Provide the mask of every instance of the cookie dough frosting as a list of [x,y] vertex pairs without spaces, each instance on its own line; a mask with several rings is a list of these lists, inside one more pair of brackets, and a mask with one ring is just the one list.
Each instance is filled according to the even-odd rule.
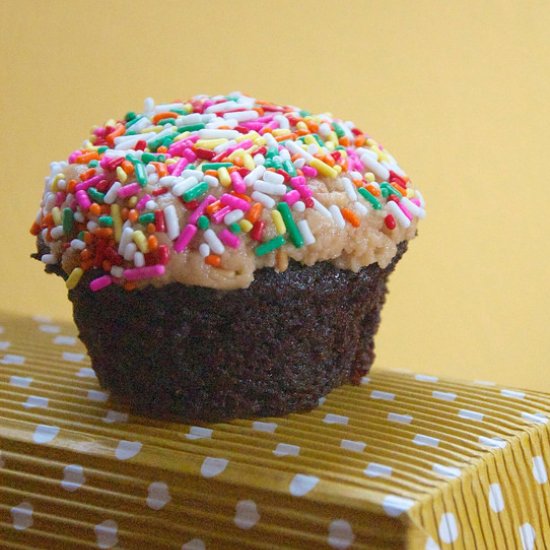
[[224,96],[194,96],[190,101],[156,105],[152,99],[146,99],[143,114],[127,113],[123,120],[107,122],[103,127],[94,128],[88,140],[65,161],[52,163],[41,206],[31,231],[49,251],[41,256],[43,263],[61,265],[69,289],[76,287],[85,271],[97,269],[98,276],[91,281],[90,288],[96,292],[114,283],[130,290],[147,284],[162,285],[172,281],[221,289],[245,288],[254,280],[254,270],[268,266],[284,272],[290,259],[309,265],[326,260],[341,268],[355,271],[374,262],[385,268],[396,254],[397,244],[415,236],[417,219],[425,216],[423,197],[386,149],[351,123],[325,114],[315,115],[296,107],[278,105],[234,93]]

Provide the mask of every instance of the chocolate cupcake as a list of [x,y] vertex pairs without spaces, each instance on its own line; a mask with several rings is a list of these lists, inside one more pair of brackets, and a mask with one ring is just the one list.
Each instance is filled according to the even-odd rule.
[[235,93],[225,96],[195,96],[191,101],[157,105],[149,98],[142,114],[132,113],[93,130],[89,139],[64,162],[52,163],[40,210],[30,232],[37,237],[38,252],[33,255],[66,280],[78,330],[102,386],[137,412],[155,416],[174,416],[186,420],[219,420],[237,417],[280,415],[313,408],[324,394],[346,382],[357,383],[368,371],[374,359],[373,339],[378,327],[388,276],[416,233],[417,220],[424,216],[424,200],[388,151],[349,122],[340,121],[327,114],[314,115],[292,106],[280,106]]

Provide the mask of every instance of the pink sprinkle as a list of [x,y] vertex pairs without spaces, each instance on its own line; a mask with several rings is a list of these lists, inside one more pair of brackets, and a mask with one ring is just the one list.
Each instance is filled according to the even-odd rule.
[[227,206],[231,207],[233,209],[239,209],[246,213],[250,208],[250,203],[244,200],[234,196],[226,193],[226,194],[222,195],[220,199],[221,204]]
[[265,123],[269,122],[273,119],[275,115],[271,114],[269,115],[265,115],[256,119],[254,119],[258,122]]
[[306,180],[305,177],[301,176],[296,176],[291,178],[291,183],[293,187],[294,187],[298,185],[304,185],[306,184]]
[[168,152],[170,155],[181,156],[185,150],[193,146],[193,145],[199,138],[197,133],[197,135],[178,141],[174,143],[169,147]]
[[410,221],[411,219],[412,221],[413,217],[409,210],[400,202],[398,202],[398,205],[401,210]]
[[238,237],[226,228],[219,233],[219,237],[222,242],[228,246],[234,248],[238,248],[240,241]]
[[165,266],[160,264],[150,266],[146,266],[137,268],[125,269],[123,273],[124,278],[129,281],[134,281],[156,277],[164,275],[165,271]]
[[286,201],[289,206],[291,206],[295,203],[300,199],[300,193],[296,190],[295,189],[283,195],[283,200]]
[[111,276],[109,275],[104,275],[102,276],[97,278],[91,281],[89,286],[92,291],[96,292],[112,284],[113,281]]
[[295,188],[300,194],[304,199],[307,198],[311,197],[313,195],[313,191],[308,187],[304,185],[300,185],[295,187]]
[[91,202],[85,190],[80,190],[75,193],[75,198],[82,210],[88,210],[91,205]]
[[124,162],[124,157],[111,157],[103,156],[103,157],[100,162],[100,166],[105,170],[109,170],[114,171],[116,168],[118,166]]
[[246,189],[246,185],[242,177],[238,171],[233,171],[231,174],[231,179],[233,186],[234,190],[238,193],[245,193]]
[[211,215],[212,218],[215,223],[221,223],[226,214],[228,214],[232,210],[229,206],[225,206]]
[[318,172],[316,168],[306,165],[305,164],[302,168],[302,171],[304,175],[309,177],[313,177],[317,176]]
[[191,214],[188,219],[189,223],[196,224],[198,219],[203,213],[206,207],[210,204],[216,200],[214,196],[208,195],[198,206]]
[[179,160],[174,164],[169,165],[168,168],[168,172],[173,176],[180,176],[183,171],[190,162],[187,158],[182,158]]
[[63,203],[64,202],[66,197],[65,193],[61,192],[57,192],[55,196],[56,196],[56,206],[60,207]]
[[132,183],[130,184],[122,187],[118,189],[117,195],[122,198],[126,198],[130,196],[138,194],[140,190],[140,187],[138,183]]
[[136,209],[139,211],[143,210],[145,207],[147,202],[153,198],[150,195],[146,194],[138,201],[138,202],[136,205]]
[[92,177],[82,182],[77,184],[75,187],[75,191],[86,190],[95,185],[105,180],[104,176],[101,174]]
[[186,248],[193,237],[197,231],[197,227],[191,224],[187,224],[180,234],[173,246],[174,252],[181,253]]
[[415,197],[410,199],[412,203],[413,203],[419,207],[421,207],[421,203],[419,199]]
[[259,131],[264,127],[264,124],[260,122],[254,121],[248,121],[246,122],[241,122],[240,125],[250,130]]
[[189,147],[187,147],[183,152],[183,156],[191,162],[195,161],[197,157],[194,151]]
[[250,140],[246,140],[229,147],[217,155],[212,159],[213,162],[217,162],[224,158],[228,156],[236,150],[247,149],[253,146],[255,144]]
[[71,154],[68,158],[68,162],[70,163],[74,163],[78,157],[82,154],[82,151],[80,150],[75,150],[75,151],[71,153]]

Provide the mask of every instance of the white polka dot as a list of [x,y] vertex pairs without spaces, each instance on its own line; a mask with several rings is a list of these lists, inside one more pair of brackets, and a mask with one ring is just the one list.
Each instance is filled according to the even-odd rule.
[[523,523],[519,528],[520,537],[522,545],[523,550],[535,550],[535,544],[536,534],[534,529],[530,523]]
[[152,482],[148,487],[148,495],[146,501],[148,507],[154,510],[159,510],[165,507],[167,503],[171,500],[169,489],[166,483],[162,482]]
[[64,476],[61,482],[61,487],[65,490],[70,492],[74,492],[78,489],[85,483],[86,479],[84,475],[84,471],[82,466],[77,464],[67,465],[64,469]]
[[459,535],[458,526],[454,514],[450,513],[446,513],[441,516],[438,530],[440,539],[445,543],[449,544],[457,540]]
[[460,477],[461,471],[459,468],[446,466],[438,464],[433,464],[432,470],[436,473],[443,476],[450,478],[455,478]]
[[536,456],[532,458],[533,470],[533,474],[535,479],[537,483],[542,484],[548,482],[548,476],[544,460],[542,456]]
[[57,426],[39,424],[35,429],[33,436],[33,441],[38,444],[43,444],[51,442],[58,434],[61,429]]
[[388,516],[392,517],[396,517],[409,510],[414,504],[414,500],[407,498],[394,495],[387,495],[384,499],[382,505],[384,510]]
[[535,413],[522,412],[521,417],[528,422],[536,423],[541,424],[546,424],[549,422],[549,418],[544,414],[539,412]]
[[484,414],[479,412],[466,409],[460,409],[458,413],[458,417],[468,420],[476,421],[478,422],[483,421],[484,415]]
[[10,385],[12,385],[18,387],[29,387],[34,379],[31,377],[23,377],[14,375],[10,377]]
[[364,385],[369,384],[371,380],[371,378],[367,376],[363,376],[361,379],[361,384]]
[[236,512],[234,518],[234,522],[236,526],[242,529],[249,529],[255,526],[260,519],[260,515],[257,509],[255,502],[251,500],[240,500],[236,506]]
[[413,421],[413,417],[412,415],[402,414],[391,412],[387,414],[387,420],[391,422],[394,422],[404,424],[409,424]]
[[435,376],[422,374],[416,374],[414,378],[418,381],[427,382],[436,382],[440,379],[439,378]]
[[115,455],[118,460],[126,460],[134,457],[140,452],[142,447],[142,442],[137,441],[120,440],[115,450]]
[[11,345],[12,344],[8,341],[0,341],[0,350],[4,350],[8,349]]
[[102,418],[103,422],[108,423],[127,422],[129,417],[128,413],[124,413],[113,410],[108,410],[105,417]]
[[12,507],[10,511],[12,516],[12,522],[15,529],[20,531],[29,528],[33,523],[33,507],[31,503],[27,501],[24,501],[16,506]]
[[425,550],[441,550],[439,545],[435,542],[433,538],[429,537],[427,541],[426,540]]
[[204,543],[201,539],[195,538],[188,542],[183,544],[181,548],[181,550],[204,550],[207,548],[206,547]]
[[318,477],[311,475],[300,474],[296,474],[290,483],[289,487],[290,495],[300,497],[305,495],[311,491],[318,483],[320,481]]
[[349,417],[340,415],[329,413],[324,417],[323,422],[327,424],[334,424],[347,425],[349,421]]
[[63,335],[57,335],[53,340],[52,342],[57,345],[67,345],[74,346],[76,343],[76,337]]
[[6,354],[0,361],[1,364],[10,365],[22,365],[24,364],[26,359],[24,356],[13,354]]
[[86,378],[96,378],[96,375],[93,369],[88,367],[84,367],[79,370],[76,374],[77,377]]
[[66,352],[62,352],[62,356],[63,360],[73,362],[80,362],[85,358],[85,354],[81,353]]
[[201,475],[206,478],[211,478],[216,476],[222,473],[226,468],[229,462],[227,459],[222,458],[206,457],[203,462],[201,466]]
[[118,526],[116,521],[112,520],[106,520],[99,524],[95,525],[94,529],[96,536],[97,542],[97,546],[102,549],[106,549],[111,548],[118,544]]
[[508,397],[518,399],[524,399],[526,395],[525,392],[509,389],[501,389],[500,394],[506,397]]
[[363,452],[366,447],[366,443],[365,443],[361,441],[356,441],[344,439],[342,439],[341,441],[340,448],[348,450],[358,452]]
[[433,397],[440,400],[448,401],[452,401],[456,400],[457,396],[457,394],[452,392],[447,392],[441,391],[435,390],[437,391],[432,391],[432,397]]
[[105,402],[109,399],[109,394],[110,393],[97,390],[89,390],[87,393],[87,399],[92,401],[99,402]]
[[39,326],[39,330],[46,333],[50,333],[55,334],[60,332],[61,331],[61,327],[57,325],[43,324]]
[[190,426],[189,433],[185,434],[185,437],[190,440],[207,439],[211,438],[213,433],[212,429],[196,426]]
[[345,550],[351,546],[355,539],[351,525],[347,521],[340,519],[331,522],[329,526],[328,543],[331,547],[340,550]]
[[298,456],[300,452],[300,447],[295,445],[283,443],[279,443],[273,451],[274,456]]
[[370,462],[365,470],[364,469],[364,474],[369,477],[386,477],[392,475],[392,468],[388,466],[373,462]]
[[437,447],[441,441],[437,438],[420,434],[418,434],[414,437],[413,441],[416,445],[423,446]]
[[39,396],[31,395],[27,399],[23,404],[23,408],[47,408],[49,400],[47,398]]
[[254,421],[252,425],[252,428],[257,431],[267,432],[268,433],[274,433],[278,426],[275,422],[270,422]]
[[393,393],[377,390],[373,390],[370,394],[370,398],[373,399],[381,400],[392,401],[395,399],[395,394]]
[[505,448],[507,445],[507,441],[499,437],[490,438],[483,436],[479,436],[479,441],[482,445],[493,448]]
[[492,483],[489,488],[489,503],[490,507],[494,512],[498,513],[504,510],[505,506],[504,500],[500,484],[496,483]]

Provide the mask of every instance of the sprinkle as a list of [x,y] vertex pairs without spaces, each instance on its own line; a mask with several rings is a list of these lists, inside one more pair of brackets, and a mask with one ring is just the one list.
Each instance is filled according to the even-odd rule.
[[318,159],[314,158],[309,161],[310,165],[314,168],[321,174],[327,177],[336,178],[338,174],[336,170],[324,162]]
[[349,209],[345,208],[341,208],[341,213],[344,219],[350,223],[353,227],[359,227],[360,225],[360,221],[358,217],[354,212]]
[[52,265],[57,263],[57,258],[55,254],[43,254],[40,259],[42,262],[48,265]]
[[394,217],[390,214],[389,214],[384,218],[384,222],[387,228],[391,230],[395,229],[396,225],[396,222]]
[[205,243],[201,243],[201,244],[199,247],[199,252],[202,257],[206,257],[210,255],[210,249],[209,245]]
[[345,226],[345,221],[343,217],[342,213],[339,207],[333,204],[329,206],[329,209],[328,209],[332,216],[337,227],[342,228],[346,227]]
[[111,275],[104,275],[91,281],[89,286],[92,291],[96,292],[103,289],[112,284],[113,281]]
[[389,201],[386,206],[387,208],[400,225],[405,228],[409,227],[411,222],[408,218],[399,207],[398,204],[392,201]]
[[257,180],[261,179],[266,170],[264,166],[263,165],[259,165],[254,169],[245,177],[244,176],[244,181],[247,186],[252,186]]
[[299,221],[297,225],[301,234],[305,245],[308,246],[316,242],[314,235],[312,233],[307,220],[304,219]]
[[211,254],[205,258],[205,263],[214,267],[220,267],[221,263],[221,258],[219,255]]
[[145,266],[145,258],[143,253],[139,251],[135,251],[134,253],[133,260],[135,267],[141,267]]
[[83,269],[79,267],[75,267],[71,272],[66,281],[66,287],[70,290],[75,288],[78,284],[80,280],[84,273]]
[[244,212],[250,210],[250,203],[243,199],[234,196],[229,194],[223,194],[220,199],[221,204],[229,206],[233,209],[239,209]]
[[273,210],[271,213],[272,219],[274,223],[277,233],[277,234],[282,235],[286,233],[286,227],[280,212],[277,210]]
[[287,190],[286,186],[282,184],[271,183],[261,180],[257,180],[253,185],[254,190],[266,194],[273,195],[282,196],[286,194]]
[[199,197],[204,194],[208,191],[208,185],[206,182],[202,182],[188,190],[183,194],[183,201],[189,202]]
[[238,248],[240,243],[240,239],[228,229],[226,228],[220,232],[219,237],[222,242],[228,246],[234,248]]
[[137,194],[140,190],[140,186],[136,183],[132,183],[125,186],[119,188],[117,192],[118,196],[122,198],[126,198]]
[[362,187],[358,187],[358,192],[363,198],[369,202],[374,209],[378,210],[382,208],[381,204],[375,196],[373,195],[366,189]]
[[350,179],[346,177],[342,177],[341,181],[347,194],[350,199],[350,200],[355,201],[357,200],[357,194],[354,186]]
[[324,216],[328,218],[332,219],[332,216],[329,210],[322,204],[316,199],[313,199],[313,208]]
[[275,200],[270,197],[267,195],[259,191],[254,191],[251,196],[254,200],[260,203],[267,208],[272,209],[275,205]]
[[82,190],[76,192],[75,197],[77,202],[82,209],[83,210],[88,210],[92,203],[91,202],[86,192]]
[[[195,176],[191,176],[186,178],[175,178],[173,186],[170,192],[175,196],[182,196],[184,193],[198,184],[198,180]],[[166,182],[166,178],[161,178],[161,183],[164,179]]]
[[219,255],[224,254],[225,248],[220,240],[216,234],[212,229],[207,229],[204,233],[204,237],[209,246],[214,253]]
[[145,254],[149,252],[147,241],[147,240],[143,232],[139,230],[137,230],[133,232],[132,238],[135,243],[139,249],[143,254]]
[[415,204],[410,200],[406,197],[403,197],[400,201],[400,205],[404,206],[412,215],[421,218],[425,218],[425,213],[424,209]]
[[267,254],[281,247],[286,242],[284,236],[279,235],[274,238],[259,245],[255,249],[255,254],[258,256],[262,256]]
[[174,251],[177,253],[183,252],[190,242],[197,231],[197,226],[191,224],[187,224],[180,234],[173,246]]
[[167,231],[167,235],[170,240],[175,240],[179,235],[180,231],[180,227],[178,218],[176,210],[174,205],[168,205],[164,210],[164,215]]
[[292,209],[298,212],[304,212],[306,207],[303,201],[298,201],[293,205]]
[[302,237],[295,223],[289,206],[284,202],[280,202],[277,207],[283,219],[290,236],[290,238],[295,247],[299,248],[303,246],[304,242]]
[[251,238],[259,242],[261,242],[263,237],[263,234],[265,226],[265,222],[261,220],[256,220],[258,221],[255,221],[250,232],[250,234]]
[[[228,226],[239,221],[244,215],[244,214],[243,210],[237,209],[236,209],[227,214],[223,219],[223,222]],[[249,206],[248,204],[247,202],[247,206]]]
[[201,169],[204,173],[205,172],[209,170],[219,170],[219,168],[224,168],[222,167],[228,168],[232,166],[234,164],[225,162],[220,162],[222,163],[205,163],[201,165]]
[[126,280],[130,281],[134,281],[152,278],[157,277],[164,275],[165,271],[164,265],[156,265],[148,266],[137,268],[129,269],[125,269],[123,275]]

